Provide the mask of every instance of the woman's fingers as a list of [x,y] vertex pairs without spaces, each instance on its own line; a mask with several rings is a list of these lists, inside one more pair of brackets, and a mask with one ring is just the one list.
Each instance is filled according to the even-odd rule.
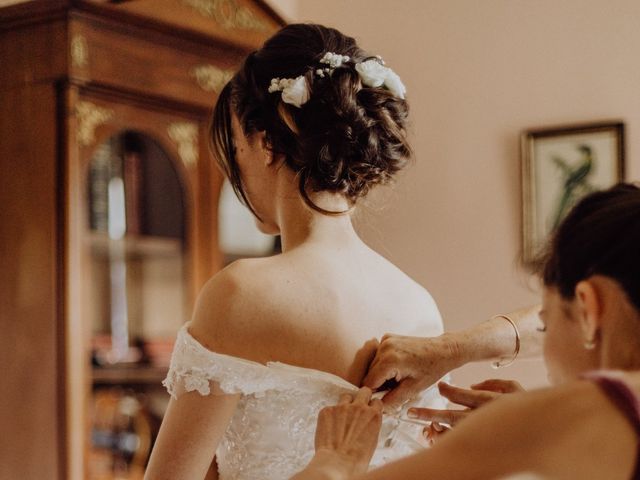
[[392,411],[399,408],[407,401],[415,397],[419,393],[420,389],[416,380],[411,378],[407,378],[399,382],[399,384],[385,395],[382,399],[383,402],[388,411]]
[[[509,393],[521,389],[520,385],[516,382],[501,380],[489,380],[475,385],[470,389],[459,388],[448,384],[444,382],[440,382],[438,386],[440,393],[453,403],[468,407],[468,410],[442,410],[423,408],[415,408],[409,409],[408,414],[414,418],[434,422],[441,422],[453,426],[468,415],[474,409],[498,397],[504,393]],[[432,438],[436,433],[438,428],[437,424],[432,424],[428,431]]]
[[351,464],[354,473],[361,473],[365,471],[376,447],[382,419],[382,403],[378,399],[371,400],[371,390],[365,387],[354,393],[341,395],[338,406],[329,406],[322,409],[319,414],[315,437],[316,452],[322,452],[322,455],[336,456],[344,462]]
[[497,393],[483,390],[473,390],[455,387],[444,382],[441,382],[437,385],[441,394],[452,402],[461,405],[471,408],[476,408],[496,398]]
[[369,369],[361,384],[368,387],[375,391],[389,380],[400,380],[399,370],[409,367],[403,359],[403,347],[395,343],[404,338],[396,335],[389,334],[385,334],[380,342],[375,356],[369,365]]
[[388,362],[382,360],[379,354],[378,354],[371,363],[368,371],[362,382],[363,385],[375,390],[384,384],[388,380],[396,378],[398,374],[397,372],[397,368]]
[[388,339],[396,337],[397,338],[401,337],[401,335],[398,335],[390,333],[387,333],[383,335],[380,341],[380,343],[381,343]]
[[372,395],[372,391],[366,387],[362,387],[356,392],[355,396],[351,394],[347,393],[341,394],[339,398],[338,405],[361,404],[370,406],[382,411],[383,405],[382,401],[379,399],[371,399]]
[[427,426],[423,430],[423,436],[429,443],[431,445],[441,436],[451,429],[436,422],[432,422]]
[[371,400],[369,405],[373,408],[378,412],[381,413],[383,410],[383,406],[384,406],[383,402],[379,399],[374,399],[372,400]]
[[433,422],[444,423],[453,426],[457,423],[465,418],[470,412],[466,410],[443,410],[424,408],[410,408],[408,411],[408,417]]
[[369,404],[370,400],[371,400],[372,390],[366,387],[363,387],[359,389],[359,390],[356,394],[354,400],[353,398],[353,403],[356,404]]
[[513,393],[517,392],[524,391],[524,389],[518,382],[510,380],[494,379],[490,379],[470,386],[472,390],[483,390],[501,393]]
[[437,432],[440,433],[446,430],[446,427],[437,422],[432,422],[431,425],[432,429]]

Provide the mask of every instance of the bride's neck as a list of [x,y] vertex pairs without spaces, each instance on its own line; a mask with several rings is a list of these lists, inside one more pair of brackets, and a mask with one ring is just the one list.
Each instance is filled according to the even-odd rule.
[[[350,213],[338,215],[328,215],[320,213],[306,206],[300,195],[295,195],[288,195],[279,202],[277,208],[277,219],[282,240],[282,251],[286,252],[302,245],[311,243],[324,245],[328,247],[345,248],[352,244],[361,242],[353,227]],[[343,196],[326,192],[320,192],[310,195],[311,200],[319,207],[328,211],[340,212],[349,210],[349,204]]]

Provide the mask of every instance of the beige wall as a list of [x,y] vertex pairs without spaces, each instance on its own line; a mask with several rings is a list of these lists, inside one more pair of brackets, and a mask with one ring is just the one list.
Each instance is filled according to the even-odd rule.
[[[357,38],[365,48],[384,57],[406,82],[412,109],[413,134],[416,162],[391,193],[383,192],[384,208],[375,207],[367,212],[366,239],[431,291],[441,308],[447,329],[463,328],[490,315],[538,300],[537,284],[517,269],[521,222],[519,131],[532,127],[616,118],[626,121],[628,150],[628,178],[640,179],[640,142],[635,141],[635,133],[640,126],[640,67],[636,46],[640,44],[640,3],[635,0],[532,0],[406,0],[395,2],[376,0],[298,0],[297,5],[287,2],[295,19],[330,24]],[[545,374],[540,361],[526,361],[498,372],[507,377],[522,377],[529,386],[545,383]],[[457,372],[455,379],[462,384],[497,374],[486,365],[474,365]]]
[[285,20],[290,22],[297,21],[299,16],[299,11],[298,6],[299,0],[273,0],[267,2],[276,12],[282,16]]

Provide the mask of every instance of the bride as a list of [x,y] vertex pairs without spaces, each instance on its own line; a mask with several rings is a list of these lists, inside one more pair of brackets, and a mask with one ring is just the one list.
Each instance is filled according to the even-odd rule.
[[[249,55],[218,98],[210,132],[217,159],[240,199],[253,213],[260,231],[281,236],[283,253],[272,257],[236,261],[214,276],[201,290],[192,319],[179,332],[165,385],[172,396],[144,478],[148,479],[204,479],[215,455],[220,479],[286,479],[303,468],[313,458],[315,425],[320,408],[335,403],[341,394],[357,391],[380,336],[389,330],[403,335],[434,336],[443,332],[438,309],[427,291],[369,247],[356,235],[350,218],[356,204],[375,185],[388,183],[405,164],[411,152],[405,135],[408,109],[401,80],[380,58],[365,53],[352,38],[320,25],[300,24],[286,26],[267,41],[261,49]],[[379,465],[419,449],[420,427],[403,422],[397,414],[386,416],[373,464]],[[431,389],[411,404],[443,408],[445,402]]]

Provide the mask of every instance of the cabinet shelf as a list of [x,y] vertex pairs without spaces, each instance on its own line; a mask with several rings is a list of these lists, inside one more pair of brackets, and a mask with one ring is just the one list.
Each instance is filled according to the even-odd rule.
[[129,385],[134,384],[156,384],[160,385],[167,375],[168,369],[163,367],[156,367],[143,365],[141,366],[130,366],[98,367],[92,368],[92,381],[93,385],[112,385],[125,384]]
[[106,256],[116,252],[124,252],[127,257],[141,258],[146,257],[160,258],[165,257],[169,258],[180,257],[183,253],[181,239],[177,238],[153,236],[129,235],[121,239],[111,239],[106,235],[101,233],[91,232],[87,237],[87,242],[93,254],[100,256]]

